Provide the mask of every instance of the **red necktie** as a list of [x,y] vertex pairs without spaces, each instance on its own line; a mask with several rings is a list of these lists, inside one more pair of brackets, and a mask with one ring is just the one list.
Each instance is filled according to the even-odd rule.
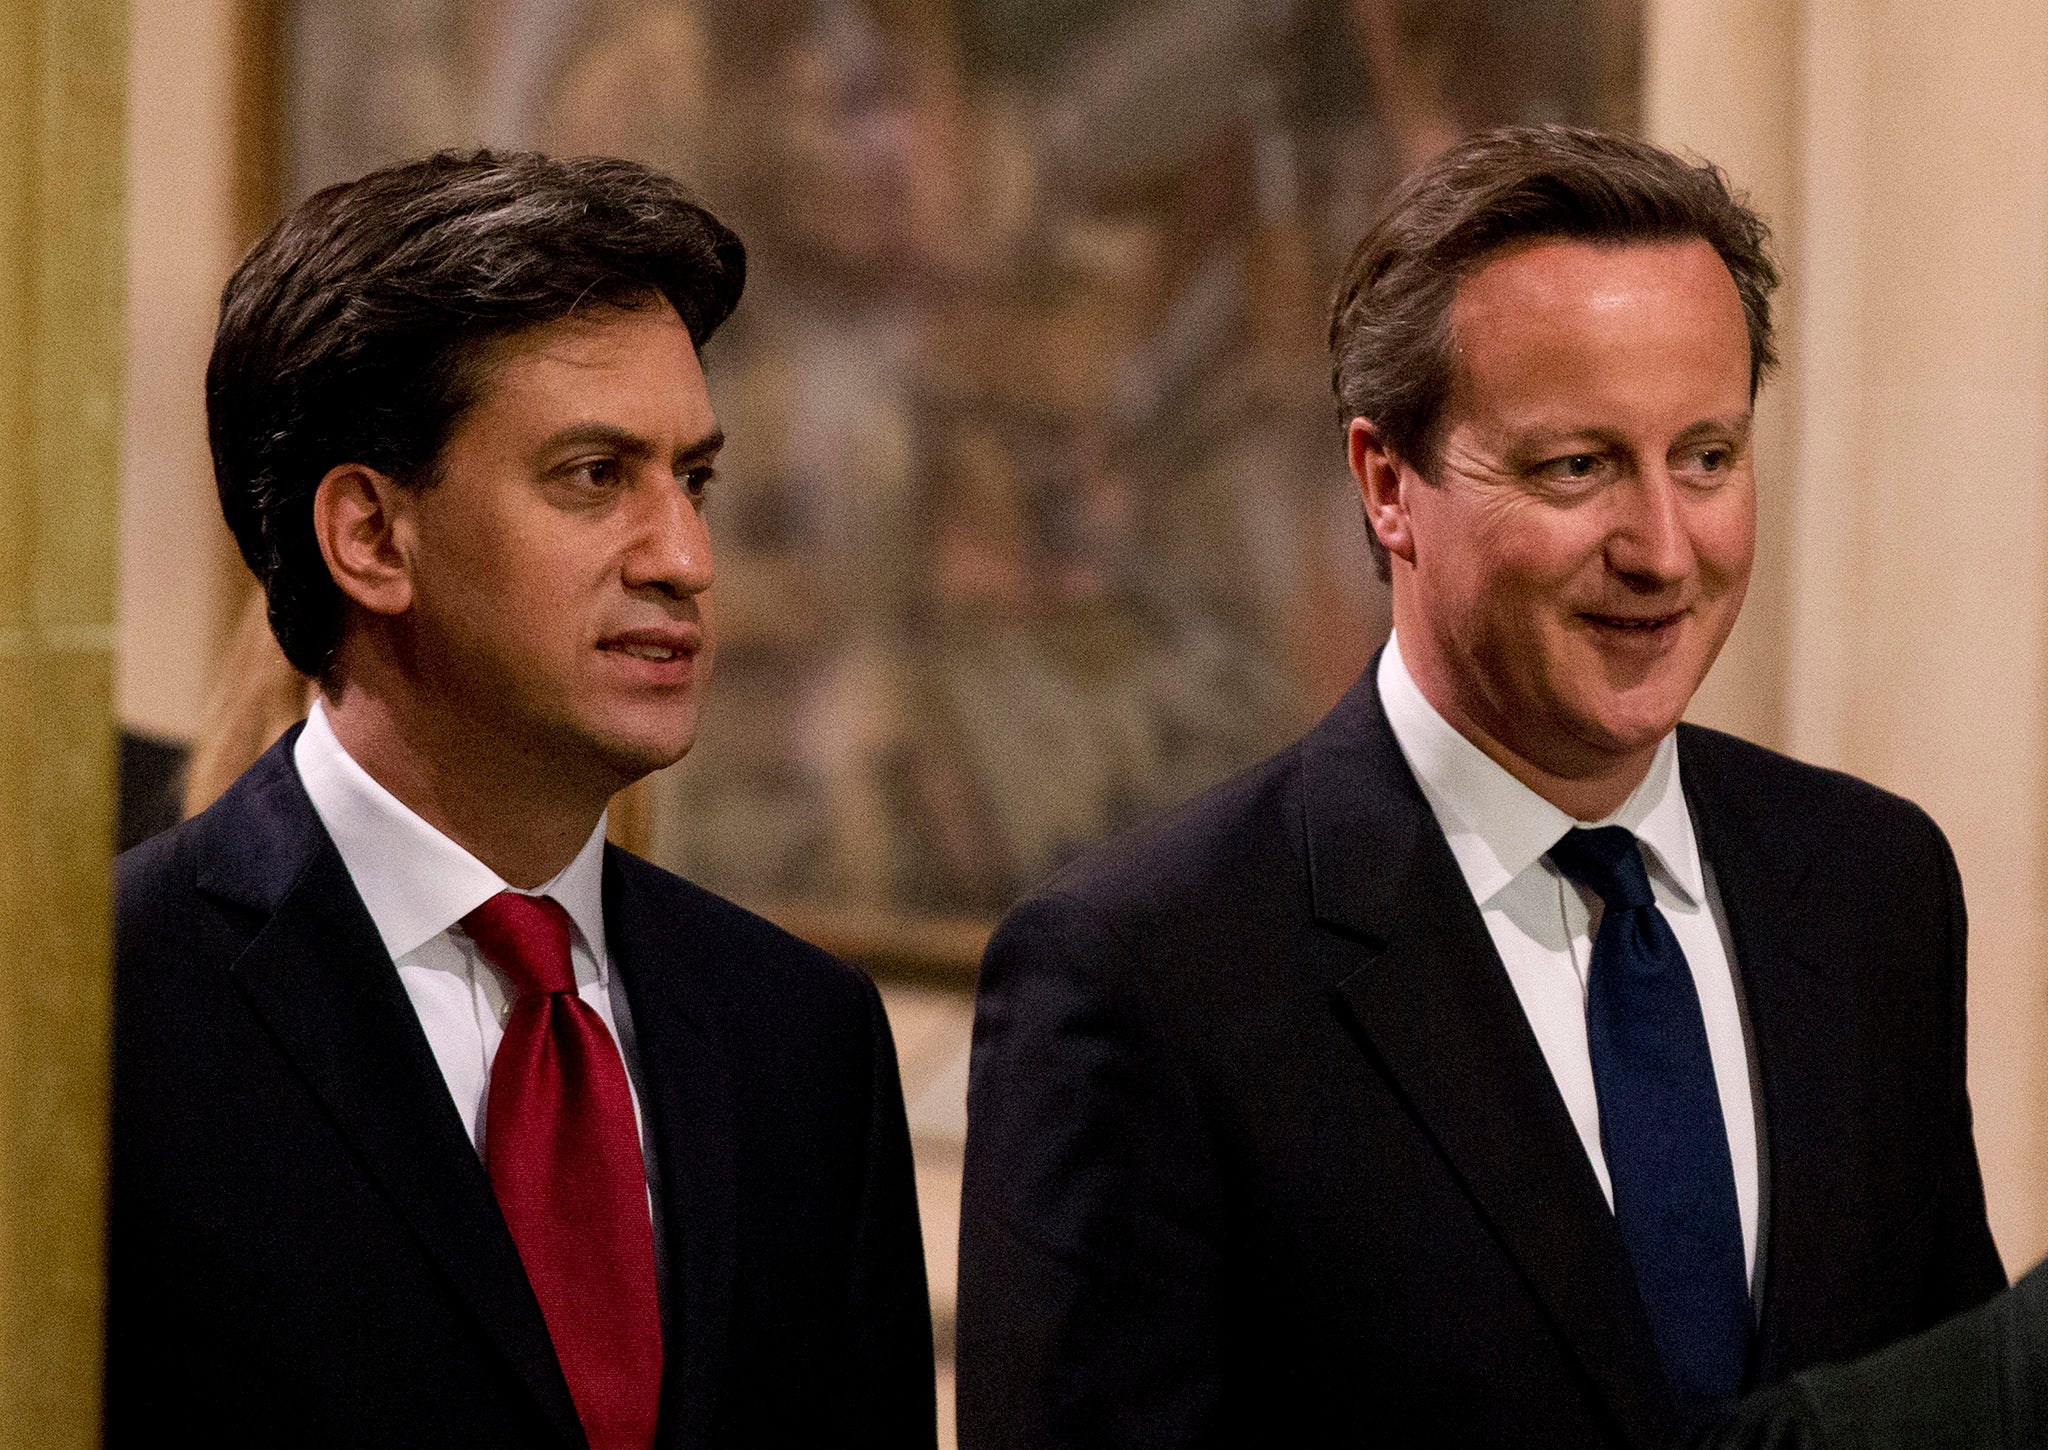
[[485,1165],[539,1305],[592,1450],[648,1450],[657,1420],[662,1354],[646,1176],[630,1093],[620,1054],[601,1017],[578,996],[570,956],[570,919],[554,900],[503,891],[462,919],[467,933],[516,995],[490,1074],[485,1123]]

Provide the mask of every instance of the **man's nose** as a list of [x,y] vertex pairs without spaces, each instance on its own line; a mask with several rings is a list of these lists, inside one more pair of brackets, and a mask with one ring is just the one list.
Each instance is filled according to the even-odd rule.
[[1682,487],[1662,465],[1646,469],[1614,492],[1619,514],[1608,539],[1608,560],[1616,572],[1654,587],[1681,580],[1693,568],[1693,547],[1687,523]]
[[710,540],[701,505],[690,496],[682,481],[664,477],[651,477],[637,492],[634,535],[623,559],[623,579],[628,588],[656,588],[680,598],[689,598],[711,587],[715,573]]

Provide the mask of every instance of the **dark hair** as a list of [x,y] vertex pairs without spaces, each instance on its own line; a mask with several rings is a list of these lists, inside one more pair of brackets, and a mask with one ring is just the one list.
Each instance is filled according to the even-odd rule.
[[742,243],[666,174],[625,160],[479,152],[438,154],[325,189],[305,200],[248,254],[225,286],[206,386],[210,441],[221,508],[244,558],[265,589],[271,627],[290,662],[309,675],[324,672],[339,641],[343,599],[320,554],[312,523],[312,499],[323,476],[337,465],[359,462],[414,487],[430,487],[439,450],[484,383],[493,342],[591,307],[639,307],[666,297],[700,349],[738,303],[746,270]]
[[[1438,422],[1455,374],[1449,316],[1457,286],[1507,245],[1546,237],[1618,243],[1702,239],[1716,250],[1732,276],[1743,307],[1750,343],[1752,395],[1776,361],[1768,301],[1780,278],[1768,251],[1769,229],[1710,163],[1691,162],[1637,138],[1598,130],[1550,125],[1501,128],[1464,139],[1403,182],[1355,249],[1340,278],[1329,325],[1333,386],[1343,424],[1361,416],[1371,421],[1391,449],[1426,474],[1434,468]],[[1371,543],[1383,576],[1388,564],[1376,536]]]

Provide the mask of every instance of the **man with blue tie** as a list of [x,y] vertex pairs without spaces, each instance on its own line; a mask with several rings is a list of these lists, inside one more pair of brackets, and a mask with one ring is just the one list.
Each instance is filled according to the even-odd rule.
[[1922,1330],[2005,1285],[1984,1212],[1964,1077],[1963,906],[1951,853],[1924,813],[1871,787],[1679,721],[1738,616],[1754,552],[1753,399],[1773,361],[1766,231],[1713,170],[1620,135],[1550,127],[1506,130],[1462,142],[1403,185],[1352,256],[1331,319],[1333,374],[1352,472],[1393,598],[1394,636],[1345,699],[1302,741],[1148,830],[1066,870],[1010,916],[984,961],[970,1090],[957,1350],[962,1445],[1168,1447],[1246,1443],[1653,1447],[1712,1423],[1746,1391]]

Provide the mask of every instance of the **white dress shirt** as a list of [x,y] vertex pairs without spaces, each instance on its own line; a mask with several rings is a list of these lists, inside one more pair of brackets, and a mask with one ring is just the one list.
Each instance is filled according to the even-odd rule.
[[1661,741],[1646,778],[1617,810],[1600,822],[1579,822],[1529,789],[1450,725],[1425,698],[1405,667],[1396,639],[1390,639],[1379,664],[1376,685],[1393,733],[1443,832],[1482,916],[1610,1207],[1614,1194],[1603,1151],[1586,1024],[1586,993],[1592,944],[1603,907],[1598,895],[1567,880],[1545,857],[1549,849],[1575,826],[1620,825],[1641,842],[1656,903],[1685,954],[1701,1006],[1731,1156],[1748,1273],[1753,1283],[1758,1229],[1759,1165],[1749,1063],[1725,917],[1700,853],[1680,782],[1675,735]]
[[[459,926],[462,917],[510,885],[479,860],[416,814],[369,775],[343,748],[317,699],[294,749],[294,763],[315,810],[337,848],[397,970],[469,1137],[483,1152],[489,1075],[514,999],[502,976]],[[552,897],[572,922],[571,958],[580,997],[601,1017],[622,1052],[650,1186],[650,1213],[654,1212],[652,1147],[644,1115],[636,1042],[626,996],[609,967],[602,906],[602,866],[606,824],[602,818],[586,843],[560,874],[527,895]],[[655,1234],[657,1270],[662,1266],[659,1222]]]

